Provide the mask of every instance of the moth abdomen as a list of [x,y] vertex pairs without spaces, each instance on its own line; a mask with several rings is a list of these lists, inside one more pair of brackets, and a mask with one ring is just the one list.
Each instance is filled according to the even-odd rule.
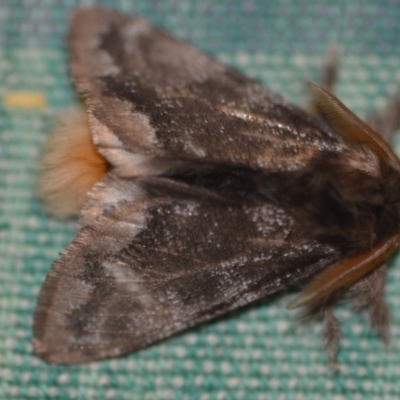
[[79,215],[88,191],[99,181],[103,178],[109,169],[109,163],[98,151],[93,142],[87,116],[84,111],[66,112],[58,118],[55,128],[47,141],[41,163],[41,173],[38,186],[38,194],[44,203],[47,210],[56,215],[60,216]]

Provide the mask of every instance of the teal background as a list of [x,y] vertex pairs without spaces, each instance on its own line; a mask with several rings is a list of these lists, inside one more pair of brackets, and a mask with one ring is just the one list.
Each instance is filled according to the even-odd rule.
[[[370,330],[364,316],[354,313],[348,305],[339,307],[337,313],[342,322],[343,340],[339,354],[340,372],[336,373],[329,368],[320,338],[321,322],[302,324],[295,313],[284,308],[294,293],[283,293],[203,326],[196,328],[144,350],[122,358],[73,367],[48,365],[32,354],[31,335],[32,316],[40,287],[53,260],[72,238],[76,229],[76,222],[56,220],[43,211],[34,194],[38,163],[43,143],[55,117],[61,111],[76,104],[77,100],[69,80],[64,40],[69,12],[77,6],[96,3],[91,1],[33,0],[1,0],[0,5],[0,339],[0,399],[336,399],[400,399],[400,257],[391,261],[386,294],[392,312],[391,343],[388,351]],[[328,43],[335,43],[343,51],[337,94],[349,107],[363,117],[370,110],[384,106],[400,87],[400,1],[284,1],[140,0],[134,1],[97,1],[125,12],[140,14],[179,37],[188,40],[222,60],[258,79],[300,105],[306,105],[307,91],[304,84],[307,80],[318,81],[319,71]],[[1,98],[10,91],[27,91],[44,93],[49,104],[43,109],[7,108]]]

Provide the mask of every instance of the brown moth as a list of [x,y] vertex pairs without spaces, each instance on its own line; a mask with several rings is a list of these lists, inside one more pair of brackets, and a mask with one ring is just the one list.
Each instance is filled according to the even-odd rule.
[[81,208],[81,229],[51,269],[42,288],[34,318],[34,346],[36,353],[49,362],[73,364],[117,356],[136,350],[280,290],[310,282],[289,307],[308,306],[313,312],[323,312],[326,318],[325,335],[330,355],[334,360],[338,339],[338,324],[331,310],[333,300],[348,293],[359,307],[367,307],[372,324],[387,339],[388,313],[383,298],[385,261],[400,243],[400,162],[385,141],[328,92],[314,85],[310,87],[319,109],[319,116],[309,115],[255,81],[212,59],[195,48],[172,38],[143,20],[95,7],[76,11],[72,16],[68,40],[72,75],[77,89],[85,101],[89,125],[80,117],[68,123],[49,143],[49,154],[45,156],[41,193],[59,214],[73,213]]

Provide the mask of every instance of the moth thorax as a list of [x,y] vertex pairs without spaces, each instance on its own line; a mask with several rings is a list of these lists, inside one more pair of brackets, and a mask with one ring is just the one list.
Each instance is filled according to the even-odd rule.
[[85,112],[70,112],[61,116],[53,132],[46,143],[41,165],[41,173],[38,188],[38,193],[48,211],[59,216],[66,216],[79,214],[88,191],[106,174],[108,167],[107,161],[97,150],[92,141],[92,137]]

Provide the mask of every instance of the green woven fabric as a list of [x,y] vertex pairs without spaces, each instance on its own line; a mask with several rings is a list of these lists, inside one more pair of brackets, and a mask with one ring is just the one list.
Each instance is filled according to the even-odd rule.
[[[66,0],[0,0],[0,338],[0,399],[50,398],[73,399],[400,399],[400,257],[391,262],[386,294],[392,313],[391,344],[388,351],[370,330],[364,318],[345,306],[338,308],[337,313],[342,322],[343,339],[339,357],[341,368],[338,374],[329,369],[320,341],[321,322],[303,325],[295,317],[297,313],[284,309],[294,292],[281,294],[123,358],[73,367],[48,365],[32,354],[32,316],[40,287],[52,262],[71,239],[76,229],[75,221],[58,221],[43,211],[34,194],[38,160],[45,137],[57,113],[78,102],[69,81],[64,44],[68,13],[77,6],[95,3],[90,1]],[[180,37],[188,40],[282,93],[295,102],[305,104],[307,93],[304,81],[318,81],[319,68],[328,43],[335,43],[342,49],[342,64],[337,93],[353,110],[363,116],[370,110],[384,105],[400,86],[400,5],[397,1],[347,0],[300,1],[292,0],[271,1],[259,0],[229,1],[199,0],[123,0],[96,2],[128,12],[140,14]],[[11,104],[8,95],[18,92],[46,96],[47,106],[25,109],[19,104]]]

